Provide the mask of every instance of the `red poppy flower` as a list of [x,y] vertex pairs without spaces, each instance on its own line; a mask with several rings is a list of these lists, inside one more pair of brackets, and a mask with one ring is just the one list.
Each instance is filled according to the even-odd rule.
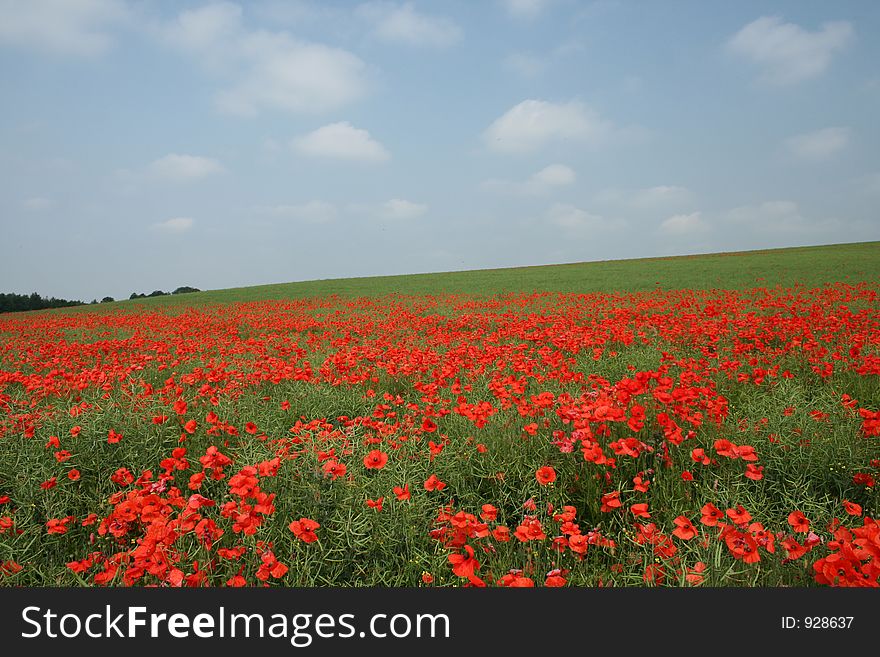
[[862,507],[858,504],[857,504],[845,499],[842,503],[846,512],[850,515],[857,516],[861,516],[863,511]]
[[601,506],[600,511],[605,512],[610,512],[612,509],[621,507],[622,503],[619,499],[620,491],[614,491],[610,493],[604,494],[601,499]]
[[788,522],[796,532],[805,533],[809,531],[810,522],[801,511],[797,510],[790,513],[788,517]]
[[556,480],[557,475],[554,469],[549,466],[543,466],[536,471],[536,479],[542,486],[550,484]]
[[447,557],[449,562],[453,567],[453,573],[458,576],[468,578],[474,575],[476,570],[480,569],[480,564],[474,557],[474,549],[469,545],[464,545],[465,554],[451,554]]
[[757,543],[752,536],[744,532],[735,531],[728,534],[725,541],[730,551],[734,558],[739,559],[746,563],[755,563],[760,561],[760,556]]
[[297,538],[306,543],[316,542],[319,539],[315,531],[321,525],[313,520],[306,518],[300,518],[302,519],[290,523],[289,528]]
[[334,460],[330,460],[325,462],[322,468],[326,476],[330,476],[334,480],[345,475],[347,471],[347,466]]
[[408,484],[405,484],[404,487],[396,486],[394,487],[393,491],[399,501],[404,501],[409,500],[411,496],[410,493]]
[[487,522],[491,522],[496,520],[498,511],[496,507],[490,504],[483,504],[481,508],[480,518]]
[[440,480],[434,473],[424,482],[424,487],[427,491],[431,492],[436,490],[439,491],[443,490],[446,486],[446,484]]
[[726,513],[729,518],[737,525],[746,525],[752,518],[750,514],[742,505],[738,505],[736,509],[728,509]]
[[388,460],[388,455],[380,450],[372,450],[368,455],[364,457],[363,461],[366,468],[378,470],[384,468]]
[[697,562],[693,568],[689,569],[685,579],[692,585],[698,585],[702,583],[704,579],[703,573],[706,568],[706,564],[703,562]]
[[756,481],[763,479],[763,474],[764,466],[756,466],[755,464],[749,463],[746,469],[745,476],[750,479]]
[[566,575],[568,571],[564,571],[560,569],[554,569],[547,574],[544,584],[547,587],[564,587],[567,582],[564,576]]
[[689,540],[696,536],[698,532],[689,519],[684,516],[678,516],[674,521],[676,528],[673,532],[674,535],[683,540]]
[[695,448],[691,453],[691,457],[694,462],[699,463],[703,465],[709,465],[710,459],[702,448]]
[[716,507],[712,503],[707,503],[702,507],[701,512],[702,516],[701,519],[701,523],[707,526],[717,526],[720,520],[724,519],[724,514]]
[[510,542],[510,531],[508,527],[502,525],[497,527],[492,531],[492,535],[495,540],[499,542]]

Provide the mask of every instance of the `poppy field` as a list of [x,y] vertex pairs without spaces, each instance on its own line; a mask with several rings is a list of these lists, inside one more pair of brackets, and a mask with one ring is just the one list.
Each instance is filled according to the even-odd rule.
[[665,287],[627,291],[523,291],[313,296],[168,305],[128,302],[84,309],[0,315],[0,586],[604,586],[880,586],[880,287],[869,277],[817,284],[754,282],[738,289]]

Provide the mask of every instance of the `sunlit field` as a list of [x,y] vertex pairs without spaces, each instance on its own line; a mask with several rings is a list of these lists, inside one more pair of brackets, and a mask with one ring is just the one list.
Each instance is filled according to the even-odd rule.
[[0,578],[4,586],[675,586],[878,586],[880,582],[880,243],[808,249],[270,286],[0,316]]

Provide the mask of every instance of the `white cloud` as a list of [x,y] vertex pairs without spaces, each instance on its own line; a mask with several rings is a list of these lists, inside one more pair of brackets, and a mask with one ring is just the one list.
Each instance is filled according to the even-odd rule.
[[346,211],[351,214],[380,220],[403,221],[417,218],[427,213],[429,205],[398,198],[394,198],[386,201],[377,203],[371,202],[356,202],[346,205]]
[[548,187],[569,185],[575,181],[576,177],[575,171],[566,165],[558,164],[552,164],[535,173],[529,180],[535,184]]
[[209,71],[230,81],[229,85],[216,95],[216,104],[220,110],[233,115],[254,116],[265,110],[277,110],[303,113],[315,113],[338,109],[362,97],[367,90],[366,66],[361,59],[344,49],[298,40],[284,31],[248,30],[242,23],[241,6],[226,2],[181,12],[175,20],[162,26],[157,32],[164,43],[193,57]]
[[632,206],[642,209],[653,209],[670,205],[679,205],[686,204],[692,201],[692,193],[686,188],[679,186],[662,185],[636,190],[630,200]]
[[789,246],[797,244],[828,243],[876,239],[876,222],[864,220],[831,216],[805,216],[796,202],[788,200],[765,202],[755,205],[734,208],[721,217],[720,227],[729,230],[731,242],[751,237],[753,244],[772,244],[780,246]]
[[201,156],[183,155],[172,153],[156,160],[149,165],[147,170],[150,175],[159,179],[177,182],[181,182],[201,179],[210,175],[223,172],[224,168],[217,160]]
[[566,186],[575,182],[576,174],[574,170],[564,164],[551,164],[530,176],[526,181],[519,183],[503,180],[491,179],[483,182],[481,186],[486,190],[515,193],[536,194],[544,193],[556,188]]
[[387,201],[381,205],[380,214],[383,218],[394,220],[402,220],[413,219],[423,215],[427,212],[428,208],[426,204],[415,203],[407,200],[395,198]]
[[332,158],[368,162],[381,162],[389,159],[390,155],[382,144],[372,138],[368,131],[354,127],[348,122],[339,122],[324,126],[293,140],[292,145],[295,151],[308,156]]
[[78,56],[94,56],[102,54],[112,47],[114,39],[107,31],[115,25],[126,21],[128,10],[120,0],[0,0],[0,44],[56,54]]
[[824,160],[841,151],[848,145],[851,131],[845,127],[830,127],[824,129],[791,137],[786,141],[786,145],[790,152],[800,159],[811,161],[819,161]]
[[317,224],[322,223],[329,223],[337,217],[337,209],[333,204],[319,200],[314,200],[303,204],[295,205],[258,206],[254,211],[259,214]]
[[157,230],[168,233],[182,233],[191,229],[194,223],[193,219],[189,217],[177,217],[158,223],[152,225]]
[[218,94],[217,103],[221,110],[237,115],[254,116],[265,108],[307,113],[317,113],[340,108],[359,98],[365,93],[366,85],[363,75],[366,67],[360,59],[348,51],[319,44],[300,43],[283,34],[256,33],[248,35],[239,41],[240,52],[248,65],[248,70],[238,84]]
[[174,20],[162,27],[162,37],[169,43],[179,48],[195,52],[209,52],[215,50],[224,41],[230,41],[240,38],[242,31],[241,19],[242,11],[241,6],[228,2],[222,2],[194,9],[182,11]]
[[820,31],[810,32],[795,24],[785,23],[779,16],[764,16],[745,26],[727,42],[727,48],[732,52],[752,61],[762,69],[761,80],[766,83],[783,85],[796,83],[821,75],[828,67],[834,54],[849,44],[854,38],[854,29],[848,21],[823,22]]
[[534,19],[543,12],[544,9],[549,6],[552,0],[500,0],[507,12],[512,16],[519,19],[525,19],[529,20]]
[[669,217],[660,224],[660,228],[661,232],[671,235],[680,236],[690,236],[708,231],[708,226],[703,220],[700,212],[695,212],[690,214],[679,214]]
[[556,203],[545,212],[544,217],[545,221],[557,227],[574,231],[599,231],[612,226],[617,223],[600,215],[592,214],[571,204]]
[[418,46],[447,47],[453,45],[461,40],[463,35],[462,29],[451,19],[423,14],[416,11],[411,2],[400,5],[388,2],[370,2],[358,7],[357,13],[374,24],[374,33],[377,38],[387,42]]
[[750,230],[758,230],[764,232],[793,232],[807,227],[808,223],[800,213],[797,203],[787,200],[764,202],[758,205],[737,207],[729,211],[726,216],[727,220],[740,227],[748,226]]
[[604,190],[598,193],[594,200],[600,203],[624,207],[628,209],[641,211],[654,212],[673,210],[693,203],[694,195],[690,190],[682,186],[666,185],[659,185],[653,187],[625,190],[613,188]]
[[42,211],[51,208],[54,204],[53,200],[43,197],[33,197],[23,200],[21,203],[22,208],[29,211]]
[[569,140],[589,143],[601,141],[613,131],[613,125],[599,116],[594,110],[579,102],[571,102],[558,104],[540,100],[529,99],[522,102],[512,108],[492,123],[483,134],[483,138],[490,149],[500,152],[513,153],[522,153],[534,151],[553,141]]

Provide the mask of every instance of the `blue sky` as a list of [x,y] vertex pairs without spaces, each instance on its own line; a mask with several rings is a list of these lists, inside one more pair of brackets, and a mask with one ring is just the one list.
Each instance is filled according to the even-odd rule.
[[177,2],[105,0],[0,0],[0,289],[87,300],[189,285],[209,289],[298,280],[515,266],[880,239],[880,133],[880,2],[666,2],[542,0],[411,2]]

